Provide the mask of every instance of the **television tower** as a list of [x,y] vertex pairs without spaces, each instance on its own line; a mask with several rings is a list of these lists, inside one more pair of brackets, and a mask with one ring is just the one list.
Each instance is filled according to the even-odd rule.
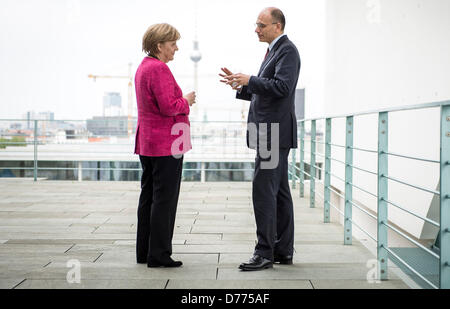
[[[191,53],[190,59],[194,62],[194,90],[197,96],[198,96],[198,62],[201,60],[202,56],[199,50],[199,44],[197,36],[197,28],[198,12],[197,7],[198,3],[196,2],[195,1],[194,14],[195,18],[194,41],[194,48],[192,52]],[[194,120],[198,120],[199,115],[199,111],[197,106],[195,104],[193,107]]]

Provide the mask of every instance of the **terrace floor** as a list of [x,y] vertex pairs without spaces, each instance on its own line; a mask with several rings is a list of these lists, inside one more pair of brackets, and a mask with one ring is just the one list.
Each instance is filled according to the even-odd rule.
[[[352,246],[343,246],[343,227],[338,223],[323,224],[323,208],[309,208],[309,200],[299,198],[297,190],[293,195],[295,207],[295,246],[294,265],[275,265],[273,269],[256,272],[241,272],[237,266],[251,257],[254,248],[256,236],[251,197],[251,183],[183,183],[178,208],[173,243],[173,257],[183,261],[184,265],[176,269],[149,268],[135,262],[136,211],[140,188],[138,182],[83,182],[18,179],[0,179],[0,288],[6,289],[59,288],[126,288],[185,289],[273,289],[395,288],[410,288],[396,275],[395,266],[391,265],[389,273],[390,280],[372,284],[366,279],[370,271],[370,261],[376,258],[362,243],[355,239]],[[68,283],[75,268],[72,259],[80,264],[80,283]]]

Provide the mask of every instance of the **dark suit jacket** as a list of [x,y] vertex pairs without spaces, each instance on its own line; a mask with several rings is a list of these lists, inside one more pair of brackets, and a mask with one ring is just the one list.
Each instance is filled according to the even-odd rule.
[[[237,93],[236,98],[251,101],[248,117],[248,123],[255,123],[258,129],[259,134],[260,123],[267,123],[268,146],[270,151],[271,129],[271,123],[279,123],[279,148],[297,148],[297,122],[295,114],[295,92],[299,76],[301,64],[300,56],[296,47],[288,38],[287,36],[283,36],[273,47],[262,64],[258,76],[251,76],[248,86],[243,87],[240,93]],[[249,148],[256,149],[249,141],[249,131],[247,131],[247,144]]]

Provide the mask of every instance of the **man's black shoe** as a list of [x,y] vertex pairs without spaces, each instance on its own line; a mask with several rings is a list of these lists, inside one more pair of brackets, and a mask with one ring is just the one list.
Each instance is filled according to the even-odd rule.
[[265,258],[258,255],[254,255],[247,263],[242,263],[238,268],[244,271],[256,271],[271,268],[273,268],[273,262],[270,260]]
[[291,255],[284,256],[280,255],[274,255],[274,263],[278,263],[284,265],[292,265],[293,263],[293,256]]

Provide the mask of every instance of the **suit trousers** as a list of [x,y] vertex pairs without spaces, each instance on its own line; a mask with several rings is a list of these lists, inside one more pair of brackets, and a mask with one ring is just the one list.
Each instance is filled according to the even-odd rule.
[[141,181],[141,191],[137,215],[138,219],[136,249],[137,263],[162,263],[169,262],[172,254],[172,242],[177,206],[180,189],[182,172],[183,158],[177,159],[172,156],[156,157],[140,156],[140,160],[143,170]]
[[294,233],[294,221],[293,204],[288,179],[288,157],[290,149],[279,149],[279,163],[274,169],[261,168],[261,162],[270,160],[268,159],[263,159],[258,153],[255,160],[255,171],[253,181],[252,197],[257,229],[257,244],[253,253],[273,261],[275,255],[293,255]]

